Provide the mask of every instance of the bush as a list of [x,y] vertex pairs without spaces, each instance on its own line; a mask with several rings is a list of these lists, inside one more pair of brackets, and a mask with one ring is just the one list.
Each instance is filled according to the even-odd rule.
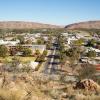
[[95,66],[88,63],[84,64],[83,65],[82,63],[81,68],[79,71],[79,79],[92,78],[95,76],[96,70]]

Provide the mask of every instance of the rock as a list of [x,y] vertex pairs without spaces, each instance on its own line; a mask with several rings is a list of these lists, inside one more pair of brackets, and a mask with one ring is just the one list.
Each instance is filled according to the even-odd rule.
[[85,79],[83,80],[82,80],[76,83],[76,86],[75,84],[74,89],[84,89],[96,91],[99,89],[100,89],[100,87],[97,83],[90,79]]

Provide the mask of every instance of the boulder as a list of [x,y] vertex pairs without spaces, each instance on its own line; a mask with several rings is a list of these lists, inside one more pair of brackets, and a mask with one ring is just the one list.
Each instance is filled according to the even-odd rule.
[[89,79],[85,79],[83,80],[82,80],[76,83],[76,86],[75,84],[74,89],[82,89],[93,90],[98,91],[96,90],[100,89],[100,85],[93,81],[94,80]]

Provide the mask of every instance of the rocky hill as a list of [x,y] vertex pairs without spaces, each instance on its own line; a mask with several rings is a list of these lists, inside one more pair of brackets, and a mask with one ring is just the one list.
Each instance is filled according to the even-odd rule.
[[100,29],[100,21],[89,21],[87,22],[83,22],[72,24],[65,26],[65,28],[70,29]]
[[34,29],[47,28],[60,28],[60,26],[52,25],[48,24],[44,24],[32,22],[28,22],[18,21],[4,21],[0,22],[0,29],[7,29],[5,28],[10,29]]

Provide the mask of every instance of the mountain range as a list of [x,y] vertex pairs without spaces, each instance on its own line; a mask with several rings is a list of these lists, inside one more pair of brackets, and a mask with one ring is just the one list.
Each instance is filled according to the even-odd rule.
[[74,24],[66,25],[65,28],[70,29],[100,29],[100,21],[89,21],[85,22],[75,23]]
[[47,24],[38,23],[34,22],[30,22],[18,21],[1,21],[0,24],[0,29],[34,29],[47,28],[60,28],[60,26]]
[[74,29],[100,29],[100,20],[96,21],[91,21],[76,23],[64,26],[53,25],[49,24],[45,24],[33,22],[29,22],[19,21],[0,21],[0,29],[34,29],[49,28],[59,28]]

